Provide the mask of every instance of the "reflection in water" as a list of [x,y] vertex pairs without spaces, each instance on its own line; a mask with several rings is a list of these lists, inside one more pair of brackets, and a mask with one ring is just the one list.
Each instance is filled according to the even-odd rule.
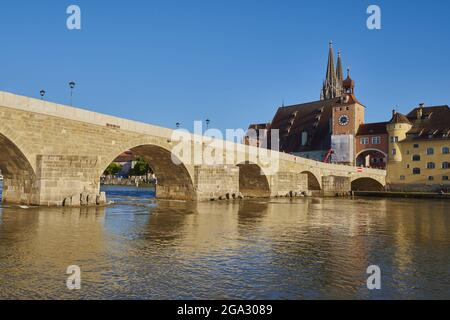
[[[450,237],[449,202],[433,200],[373,199],[283,199],[196,203],[192,202],[156,201],[151,190],[131,188],[111,187],[106,190],[114,205],[106,208],[85,208],[77,209],[0,207],[0,298],[42,298],[85,299],[100,298],[159,299],[238,298],[253,299],[392,298],[450,298]],[[367,267],[373,264],[380,265],[382,272],[382,290],[369,292],[365,284]],[[82,290],[70,292],[66,287],[66,268],[70,265],[80,265],[82,272]]]

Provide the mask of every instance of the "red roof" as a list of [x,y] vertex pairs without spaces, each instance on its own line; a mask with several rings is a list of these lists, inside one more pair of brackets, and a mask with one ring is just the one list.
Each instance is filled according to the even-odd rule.
[[[354,95],[348,94],[348,101],[342,97],[289,106],[279,108],[272,121],[270,129],[278,129],[280,138],[280,151],[288,153],[321,150],[328,150],[331,146],[331,134],[330,121],[332,117],[333,108],[350,105],[355,103],[359,103]],[[302,145],[301,135],[304,131],[308,132],[308,144]],[[267,142],[270,143],[270,138]]]
[[356,135],[358,136],[369,135],[384,134],[388,134],[387,129],[387,122],[380,122],[378,123],[368,123],[360,125],[360,126]]

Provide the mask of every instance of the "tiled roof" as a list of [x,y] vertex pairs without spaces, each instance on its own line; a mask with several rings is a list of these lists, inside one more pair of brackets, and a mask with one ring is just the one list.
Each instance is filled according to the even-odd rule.
[[380,134],[387,134],[387,122],[381,122],[377,123],[368,123],[360,125],[359,130],[358,128],[357,136],[369,135]]
[[411,124],[411,123],[407,117],[407,116],[404,115],[400,113],[396,112],[395,112],[392,118],[389,122],[391,124],[400,123],[404,123]]
[[448,105],[441,106],[422,107],[421,117],[418,119],[419,108],[414,108],[407,116],[413,125],[411,129],[407,134],[410,139],[425,139],[436,138],[441,139],[443,138],[450,139],[450,109]]
[[[287,153],[320,150],[328,150],[331,146],[331,134],[330,121],[332,117],[332,113],[333,107],[344,106],[359,103],[354,95],[348,95],[348,100],[346,101],[339,97],[336,98],[289,106],[279,108],[272,121],[270,129],[278,129],[280,138],[280,150]],[[301,146],[301,136],[303,131],[307,131],[309,139],[307,145]]]
[[260,130],[263,129],[268,129],[268,128],[270,125],[270,123],[263,123],[261,124],[250,124],[248,129]]

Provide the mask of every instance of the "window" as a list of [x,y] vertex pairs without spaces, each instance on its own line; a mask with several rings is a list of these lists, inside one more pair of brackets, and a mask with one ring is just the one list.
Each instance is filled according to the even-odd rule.
[[396,155],[396,149],[392,149],[392,155]]
[[301,137],[301,142],[302,146],[305,146],[307,144],[308,140],[308,133],[309,132],[303,131]]
[[428,180],[431,181],[435,180],[434,179],[434,177],[432,176],[428,176]]
[[427,152],[426,150],[427,155],[433,155],[434,153],[434,149],[432,148],[427,148]]
[[407,163],[406,168],[409,169],[410,167],[409,163],[408,165]]
[[421,173],[421,169],[419,168],[414,168],[413,171],[414,176],[415,175],[419,175]]
[[406,154],[409,155],[410,153],[409,149],[408,151],[407,149]]
[[421,159],[420,155],[414,155],[413,154],[412,161],[420,161]]
[[419,144],[415,144],[414,143],[413,148],[419,148]]
[[449,154],[450,153],[449,148],[450,147],[443,147],[442,150],[442,154]]
[[442,179],[444,181],[448,181],[449,179],[449,177],[447,176],[443,176]]
[[400,180],[405,180],[405,176],[403,175],[401,175],[400,178]]
[[450,167],[450,163],[448,162],[443,162],[442,165],[442,169],[449,169]]
[[381,138],[379,137],[372,137],[372,144],[380,144],[381,142]]
[[433,162],[428,162],[427,165],[427,169],[434,169],[435,167],[435,163]]
[[391,143],[398,142],[399,140],[398,136],[394,136],[396,137],[391,137],[390,140]]
[[362,145],[366,145],[369,144],[369,138],[362,138],[361,137],[360,142]]

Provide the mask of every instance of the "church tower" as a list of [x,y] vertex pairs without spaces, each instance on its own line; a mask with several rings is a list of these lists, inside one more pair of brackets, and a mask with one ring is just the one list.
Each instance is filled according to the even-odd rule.
[[341,53],[339,50],[338,55],[337,66],[335,70],[334,57],[332,42],[329,42],[329,51],[328,62],[327,66],[326,79],[323,84],[321,92],[321,100],[326,100],[331,99],[342,96],[344,90],[343,87],[343,74]]

